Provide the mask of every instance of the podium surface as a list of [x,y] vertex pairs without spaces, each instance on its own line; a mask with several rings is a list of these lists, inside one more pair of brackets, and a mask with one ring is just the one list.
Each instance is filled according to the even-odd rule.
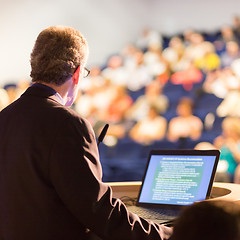
[[[240,184],[226,183],[214,182],[213,185],[209,200],[219,200],[234,201],[238,203],[240,203]],[[133,198],[137,197],[141,185],[141,181],[137,181],[135,182],[109,182],[108,184],[112,187],[113,191],[113,196],[117,198],[120,198],[126,196]]]

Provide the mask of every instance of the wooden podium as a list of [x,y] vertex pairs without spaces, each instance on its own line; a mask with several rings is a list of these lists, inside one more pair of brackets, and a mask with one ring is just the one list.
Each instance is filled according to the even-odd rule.
[[[214,181],[213,186],[210,197],[211,196],[210,200],[227,200],[234,201],[238,203],[240,203],[240,184],[226,183],[215,182]],[[141,183],[142,182],[109,182],[111,183],[107,183],[112,187],[113,191],[113,196],[117,198],[122,198],[120,197],[127,196],[133,198],[137,197]]]

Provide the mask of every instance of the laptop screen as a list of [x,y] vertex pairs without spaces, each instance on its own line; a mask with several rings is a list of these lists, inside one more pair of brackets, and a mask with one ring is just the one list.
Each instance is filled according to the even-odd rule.
[[138,203],[153,204],[182,205],[189,205],[196,201],[205,200],[210,194],[211,189],[219,157],[219,150],[208,150],[204,151],[198,150],[154,150],[150,153],[143,182],[138,200]]

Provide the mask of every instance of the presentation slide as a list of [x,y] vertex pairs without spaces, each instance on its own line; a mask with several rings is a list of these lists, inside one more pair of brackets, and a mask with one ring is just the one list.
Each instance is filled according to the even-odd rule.
[[166,155],[162,156],[157,155],[153,155],[151,158],[148,169],[143,186],[142,193],[140,197],[139,201],[145,203],[154,203],[178,205],[187,205],[191,204],[196,201],[205,200],[215,160],[215,156],[170,156]]

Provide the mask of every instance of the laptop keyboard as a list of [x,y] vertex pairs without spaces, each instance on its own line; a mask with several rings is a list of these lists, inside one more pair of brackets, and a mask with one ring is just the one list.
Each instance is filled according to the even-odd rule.
[[142,218],[149,219],[156,219],[167,220],[176,218],[177,215],[178,217],[179,211],[171,209],[166,209],[156,208],[150,209],[152,208],[146,208],[134,206],[130,206],[132,207],[128,207],[128,210],[142,217]]

